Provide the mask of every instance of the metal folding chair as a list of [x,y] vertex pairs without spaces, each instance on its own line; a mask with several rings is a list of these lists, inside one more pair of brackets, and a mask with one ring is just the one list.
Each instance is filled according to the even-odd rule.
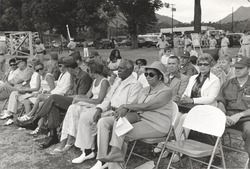
[[[223,148],[233,151],[245,154],[248,156],[248,154],[245,150],[241,148],[244,143],[244,141],[242,139],[242,132],[238,130],[231,128],[226,128],[224,133],[222,142],[223,146]],[[244,169],[247,169],[248,167],[249,158],[248,157],[244,165]],[[238,142],[236,147],[232,144],[232,140],[233,142],[234,140]],[[228,145],[226,141],[226,140],[226,136],[228,140]],[[237,167],[239,166],[234,166]]]
[[[171,166],[172,161],[175,154],[180,155],[178,154],[183,154],[187,156],[190,164],[191,169],[193,168],[192,161],[196,161],[208,165],[207,169],[210,169],[211,166],[215,168],[220,168],[212,164],[215,154],[216,156],[219,152],[221,155],[223,167],[225,169],[226,167],[224,155],[221,142],[221,137],[223,134],[225,129],[226,117],[224,113],[219,109],[215,107],[208,105],[198,105],[191,109],[188,113],[185,119],[183,124],[183,128],[184,128],[213,136],[217,138],[214,146],[199,142],[194,140],[188,139],[183,129],[183,133],[186,139],[167,143],[166,146],[168,150],[173,152],[167,167],[169,169]],[[210,157],[209,163],[207,163],[198,159],[204,157]]]
[[156,163],[156,165],[155,169],[158,169],[160,161],[162,157],[166,146],[165,143],[169,140],[170,136],[174,135],[175,137],[174,129],[176,126],[178,122],[180,114],[178,108],[177,104],[174,101],[173,103],[173,108],[172,123],[169,131],[166,137],[155,138],[151,138],[136,140],[134,141],[131,149],[128,155],[128,157],[125,163],[125,167],[127,166],[128,162],[129,161],[132,154],[139,157],[149,161],[151,161],[152,160],[148,158],[137,153],[133,152],[136,144],[138,140],[139,141],[144,142],[144,143],[152,145],[157,144],[161,142],[164,142],[163,147],[157,147],[162,150],[161,151],[161,152]]

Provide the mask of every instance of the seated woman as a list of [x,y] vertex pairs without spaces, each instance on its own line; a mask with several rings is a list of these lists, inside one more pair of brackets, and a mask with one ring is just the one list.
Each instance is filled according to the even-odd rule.
[[45,100],[52,94],[65,95],[69,90],[71,86],[71,75],[67,69],[68,68],[64,65],[66,64],[66,65],[68,64],[63,61],[63,57],[59,62],[59,68],[61,73],[57,82],[57,83],[56,87],[52,90],[50,91],[44,90],[44,92],[39,95],[36,100],[32,109],[29,113],[25,115],[18,119],[21,121],[26,121],[31,119],[37,111],[40,106],[38,105],[41,104]]
[[[95,79],[90,90],[89,91],[86,96],[79,95],[75,97],[72,103],[68,109],[65,117],[63,123],[62,131],[61,136],[61,143],[58,148],[57,148],[52,152],[55,153],[62,152],[67,150],[74,144],[81,149],[84,153],[86,149],[90,151],[94,148],[94,136],[93,136],[90,128],[84,125],[81,121],[87,121],[85,120],[91,121],[92,115],[88,114],[88,109],[95,108],[95,105],[101,103],[106,95],[107,91],[109,87],[109,83],[107,79],[103,75],[103,65],[96,63],[90,64],[90,73],[94,80]],[[79,163],[84,162],[81,155],[80,158],[76,160],[73,160],[73,163]]]
[[120,52],[118,49],[113,49],[111,52],[110,56],[109,57],[108,64],[108,68],[113,71],[117,70],[120,62],[122,58],[121,59]]
[[[211,55],[206,53],[204,53],[198,58],[197,63],[198,64],[200,73],[196,75],[191,76],[189,80],[189,82],[185,91],[180,101],[180,103],[184,105],[186,104],[191,105],[191,107],[194,105],[202,104],[216,106],[216,100],[215,100],[220,90],[220,79],[210,71],[212,67],[213,59]],[[175,130],[177,139],[181,139],[182,129],[182,125],[186,116],[186,114],[184,114],[180,119],[179,123],[176,129]],[[188,130],[185,130],[188,137],[189,132]],[[198,137],[202,137],[204,136],[198,135],[196,136]]]
[[[157,61],[148,66],[145,67],[145,75],[149,83],[149,87],[143,88],[139,94],[137,103],[133,104],[129,104],[123,105],[118,108],[115,113],[115,118],[126,117],[131,124],[133,125],[133,129],[126,134],[122,136],[118,137],[115,131],[116,122],[113,117],[105,117],[101,118],[98,122],[98,136],[97,138],[98,142],[98,146],[97,159],[100,159],[93,168],[97,168],[101,164],[104,169],[104,162],[118,162],[124,161],[125,156],[127,147],[126,141],[125,143],[123,138],[127,138],[129,140],[136,140],[146,138],[162,137],[166,135],[169,131],[171,124],[172,112],[173,110],[172,93],[171,89],[165,85],[164,81],[165,67],[161,62]],[[105,139],[101,138],[102,135],[107,134],[106,131],[112,129],[112,125],[113,127],[110,143]],[[110,152],[106,152],[109,150],[108,146],[111,146]]]
[[[29,85],[31,87],[27,88],[21,88],[16,90],[18,91],[12,91],[10,95],[7,109],[6,114],[15,114],[17,113],[18,103],[23,101],[24,99],[32,97],[35,92],[39,91],[41,84],[41,78],[39,73],[35,71],[32,76]],[[9,119],[5,124],[5,125],[9,125],[13,123],[13,119]],[[34,67],[35,66],[39,65],[41,63],[35,63]]]
[[216,102],[215,99],[217,96],[219,92],[220,88],[220,81],[218,77],[211,72],[210,71],[212,67],[213,59],[209,54],[204,53],[198,58],[197,63],[198,64],[200,73],[196,75],[191,76],[188,83],[186,90],[185,90],[180,102],[183,104],[201,104],[212,105],[216,106]]
[[[43,100],[47,98],[47,96],[43,94],[48,93],[50,93],[55,87],[55,79],[52,73],[53,65],[48,65],[48,72],[47,74],[44,65],[41,63],[35,66],[35,71],[39,73],[41,77],[41,86],[39,92],[33,94],[33,97],[23,100],[23,102],[25,109],[26,114],[21,117],[18,118],[19,121],[22,121],[29,120],[39,107],[39,103]],[[35,104],[34,105],[31,112],[31,104]]]

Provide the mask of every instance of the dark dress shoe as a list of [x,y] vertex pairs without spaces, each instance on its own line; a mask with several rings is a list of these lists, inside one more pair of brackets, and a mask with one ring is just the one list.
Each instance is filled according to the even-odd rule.
[[53,137],[49,136],[51,137],[46,138],[46,140],[42,143],[39,145],[40,149],[45,149],[51,146],[52,145],[57,144],[59,141],[57,137]]

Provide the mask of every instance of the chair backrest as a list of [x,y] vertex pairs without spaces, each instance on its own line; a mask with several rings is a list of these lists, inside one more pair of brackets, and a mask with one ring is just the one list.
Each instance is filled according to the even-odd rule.
[[183,126],[183,127],[203,133],[219,137],[221,137],[224,132],[225,128],[226,121],[226,117],[224,113],[219,109],[213,106],[207,105],[198,105],[194,107],[188,112],[188,113],[184,121]]
[[178,123],[180,115],[178,106],[173,100],[173,105],[172,120],[172,126],[178,125],[175,123]]

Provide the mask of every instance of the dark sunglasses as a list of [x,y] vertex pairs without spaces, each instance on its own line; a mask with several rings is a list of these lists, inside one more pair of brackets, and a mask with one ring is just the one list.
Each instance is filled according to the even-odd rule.
[[64,65],[60,64],[59,63],[58,67],[62,67]]
[[207,63],[199,63],[196,65],[201,66],[209,66],[209,64]]
[[157,75],[151,72],[147,73],[147,72],[144,73],[145,77],[149,77],[148,76],[152,78]]
[[10,64],[10,66],[16,66],[16,64]]
[[43,68],[39,68],[35,70],[37,71],[35,72],[40,72],[38,71],[43,70]]

